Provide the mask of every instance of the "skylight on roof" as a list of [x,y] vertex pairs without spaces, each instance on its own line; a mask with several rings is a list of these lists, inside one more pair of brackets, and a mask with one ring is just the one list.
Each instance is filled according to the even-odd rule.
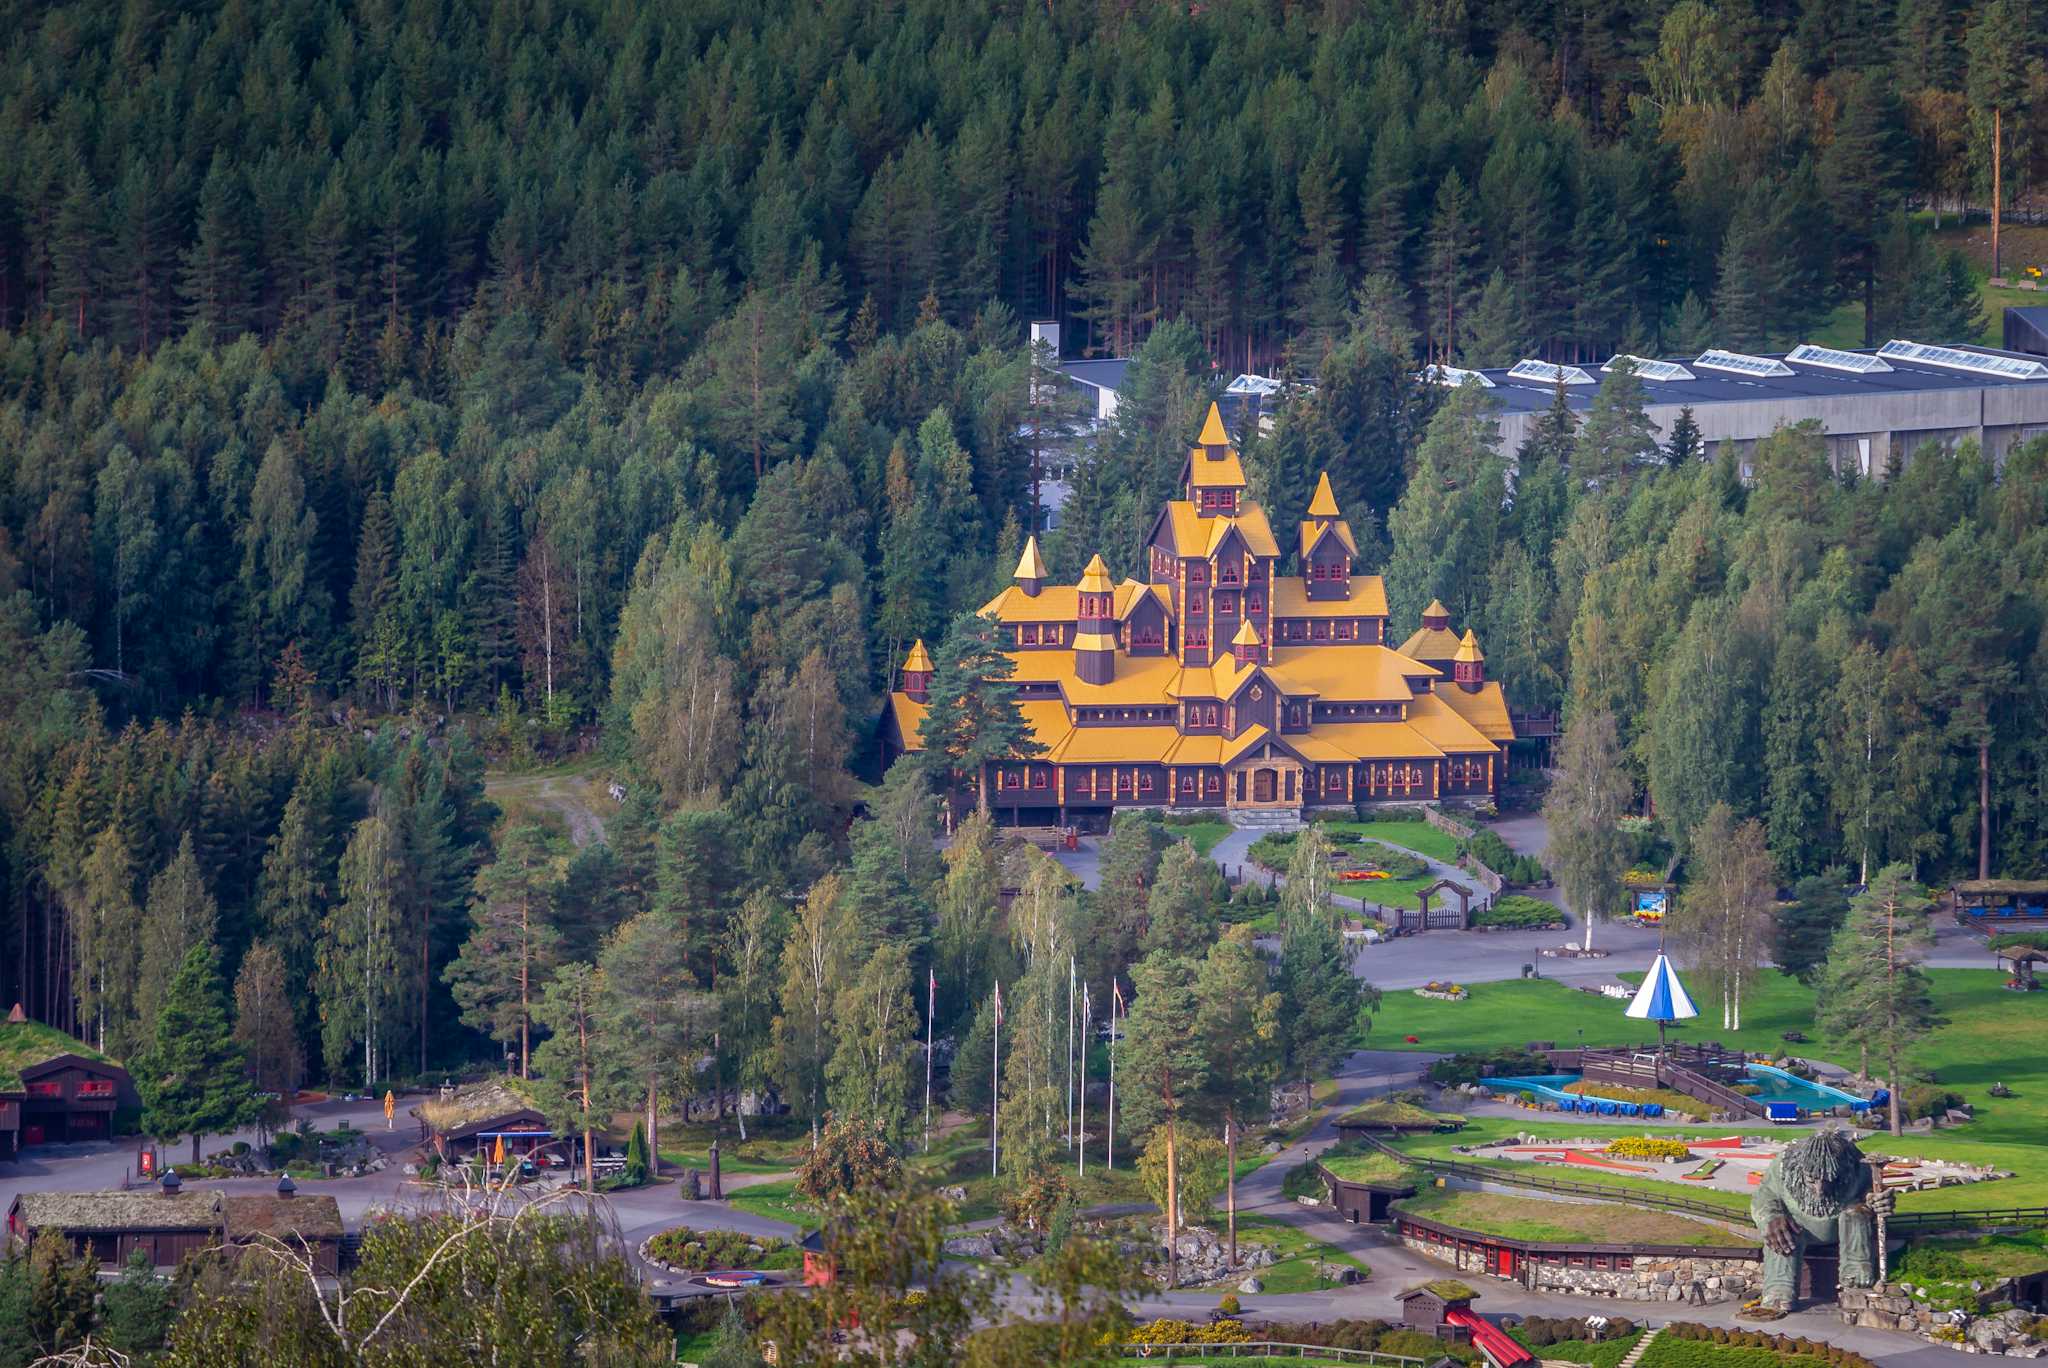
[[1795,375],[1790,367],[1776,359],[1737,353],[1716,349],[1710,349],[1704,352],[1693,362],[1696,367],[1727,371],[1754,377],[1777,377]]
[[1479,371],[1436,364],[1432,364],[1421,371],[1421,378],[1428,382],[1451,387],[1457,387],[1469,381],[1486,388],[1493,388],[1495,384]]
[[1964,371],[1976,374],[2016,380],[2048,378],[2048,365],[2018,357],[1996,355],[1904,340],[1893,339],[1879,349],[1879,355],[1893,359]]
[[1858,374],[1888,373],[1893,369],[1879,356],[1810,344],[1801,344],[1786,355],[1786,361],[1800,363]]
[[1538,382],[1551,385],[1561,382],[1566,385],[1590,385],[1598,383],[1585,370],[1574,366],[1562,366],[1538,360],[1524,359],[1516,363],[1508,372],[1510,378]]
[[1625,354],[1617,354],[1601,367],[1603,373],[1614,371],[1616,361],[1626,360],[1632,363],[1634,373],[1641,379],[1668,382],[1694,380],[1694,376],[1687,368],[1679,363],[1646,358]]

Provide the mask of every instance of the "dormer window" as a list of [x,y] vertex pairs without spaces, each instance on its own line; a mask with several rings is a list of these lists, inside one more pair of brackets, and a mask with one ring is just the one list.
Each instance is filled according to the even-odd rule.
[[1227,585],[1237,585],[1240,581],[1240,576],[1237,564],[1233,562],[1226,562],[1221,566],[1219,576],[1219,583]]

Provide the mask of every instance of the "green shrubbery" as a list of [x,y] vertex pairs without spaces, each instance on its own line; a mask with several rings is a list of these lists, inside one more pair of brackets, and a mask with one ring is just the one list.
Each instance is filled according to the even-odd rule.
[[1479,1352],[1468,1345],[1442,1343],[1422,1332],[1376,1319],[1346,1319],[1328,1322],[1294,1323],[1252,1323],[1247,1326],[1253,1339],[1403,1355],[1432,1362],[1445,1355],[1465,1365],[1479,1361]]
[[1525,895],[1509,894],[1501,897],[1490,907],[1473,915],[1473,925],[1479,927],[1529,928],[1558,924],[1564,922],[1564,913],[1554,905]]
[[772,1237],[755,1237],[737,1232],[676,1227],[651,1237],[646,1246],[647,1257],[661,1263],[695,1272],[725,1269],[771,1269],[793,1267],[800,1259],[800,1251],[788,1241]]
[[1430,1066],[1429,1075],[1431,1081],[1442,1086],[1454,1086],[1477,1082],[1484,1076],[1508,1077],[1550,1073],[1547,1059],[1525,1050],[1504,1049],[1456,1054],[1436,1061]]
[[1649,1356],[1656,1368],[1776,1368],[1787,1363],[1823,1363],[1836,1368],[1875,1368],[1869,1359],[1849,1349],[1827,1343],[1758,1330],[1706,1326],[1681,1322],[1669,1324]]
[[1461,853],[1471,855],[1510,884],[1527,886],[1544,882],[1549,874],[1535,857],[1517,855],[1496,832],[1481,828],[1473,837],[1461,842]]

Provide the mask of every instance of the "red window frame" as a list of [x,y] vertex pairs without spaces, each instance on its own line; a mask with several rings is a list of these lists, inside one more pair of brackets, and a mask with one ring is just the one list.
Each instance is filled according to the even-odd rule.
[[1219,705],[1205,705],[1203,710],[1204,714],[1204,726],[1215,727],[1219,725],[1219,718],[1220,710]]
[[1196,592],[1189,595],[1189,611],[1191,615],[1200,616],[1206,612],[1206,601],[1203,594]]
[[1191,585],[1203,585],[1207,583],[1207,565],[1200,563],[1189,566],[1188,581]]
[[1262,615],[1264,611],[1264,602],[1262,594],[1254,590],[1247,593],[1247,611],[1250,616],[1257,617]]
[[1311,624],[1311,640],[1321,642],[1330,640],[1329,624],[1327,620],[1317,620]]
[[1188,646],[1192,648],[1206,648],[1209,643],[1208,633],[1205,626],[1191,626],[1188,630]]
[[1342,641],[1349,641],[1357,639],[1356,621],[1348,619],[1338,620],[1336,627],[1336,639]]
[[113,1081],[106,1079],[85,1079],[77,1087],[77,1096],[94,1098],[111,1097],[116,1093]]
[[53,1098],[62,1096],[62,1084],[57,1081],[30,1081],[25,1086],[26,1095],[31,1098]]
[[1215,613],[1219,616],[1237,616],[1237,594],[1219,591],[1215,599]]
[[1151,793],[1154,789],[1154,777],[1148,769],[1139,772],[1138,781],[1138,789],[1140,793]]
[[1192,773],[1180,775],[1180,789],[1181,793],[1193,794],[1197,792],[1197,776]]

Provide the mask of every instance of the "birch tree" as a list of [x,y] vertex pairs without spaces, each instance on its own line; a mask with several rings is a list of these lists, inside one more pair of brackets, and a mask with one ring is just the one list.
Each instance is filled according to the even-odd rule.
[[1774,943],[1777,876],[1762,823],[1752,819],[1737,823],[1727,803],[1715,803],[1690,834],[1692,876],[1680,895],[1670,931],[1687,950],[1687,961],[1720,991],[1724,1029],[1740,1030],[1743,998]]
[[403,871],[396,832],[380,811],[356,823],[342,856],[339,873],[340,903],[326,916],[316,957],[323,1053],[330,1074],[342,1074],[353,1051],[361,1050],[361,1080],[366,1087],[379,1082],[391,1054],[401,1042],[400,1018],[406,994],[400,968],[411,961],[403,952],[400,901]]
[[908,949],[900,943],[889,942],[879,946],[852,981],[839,990],[834,1013],[837,1045],[829,1064],[830,1098],[836,1118],[865,1118],[894,1143],[900,1144],[908,1126],[910,1092],[916,1076],[916,1034],[921,1023],[911,991],[912,983]]
[[827,875],[814,885],[799,908],[783,950],[780,1010],[772,1025],[778,1080],[789,1100],[809,1119],[814,1146],[826,1101],[826,1069],[834,1048],[832,1016],[846,948],[846,916],[841,897],[844,888],[838,874]]
[[1543,811],[1550,835],[1546,861],[1555,873],[1566,902],[1584,922],[1583,949],[1592,950],[1594,920],[1611,913],[1617,904],[1629,857],[1626,839],[1619,826],[1631,796],[1631,786],[1622,766],[1614,716],[1600,709],[1586,709],[1573,718],[1560,747],[1558,772],[1545,799]]

